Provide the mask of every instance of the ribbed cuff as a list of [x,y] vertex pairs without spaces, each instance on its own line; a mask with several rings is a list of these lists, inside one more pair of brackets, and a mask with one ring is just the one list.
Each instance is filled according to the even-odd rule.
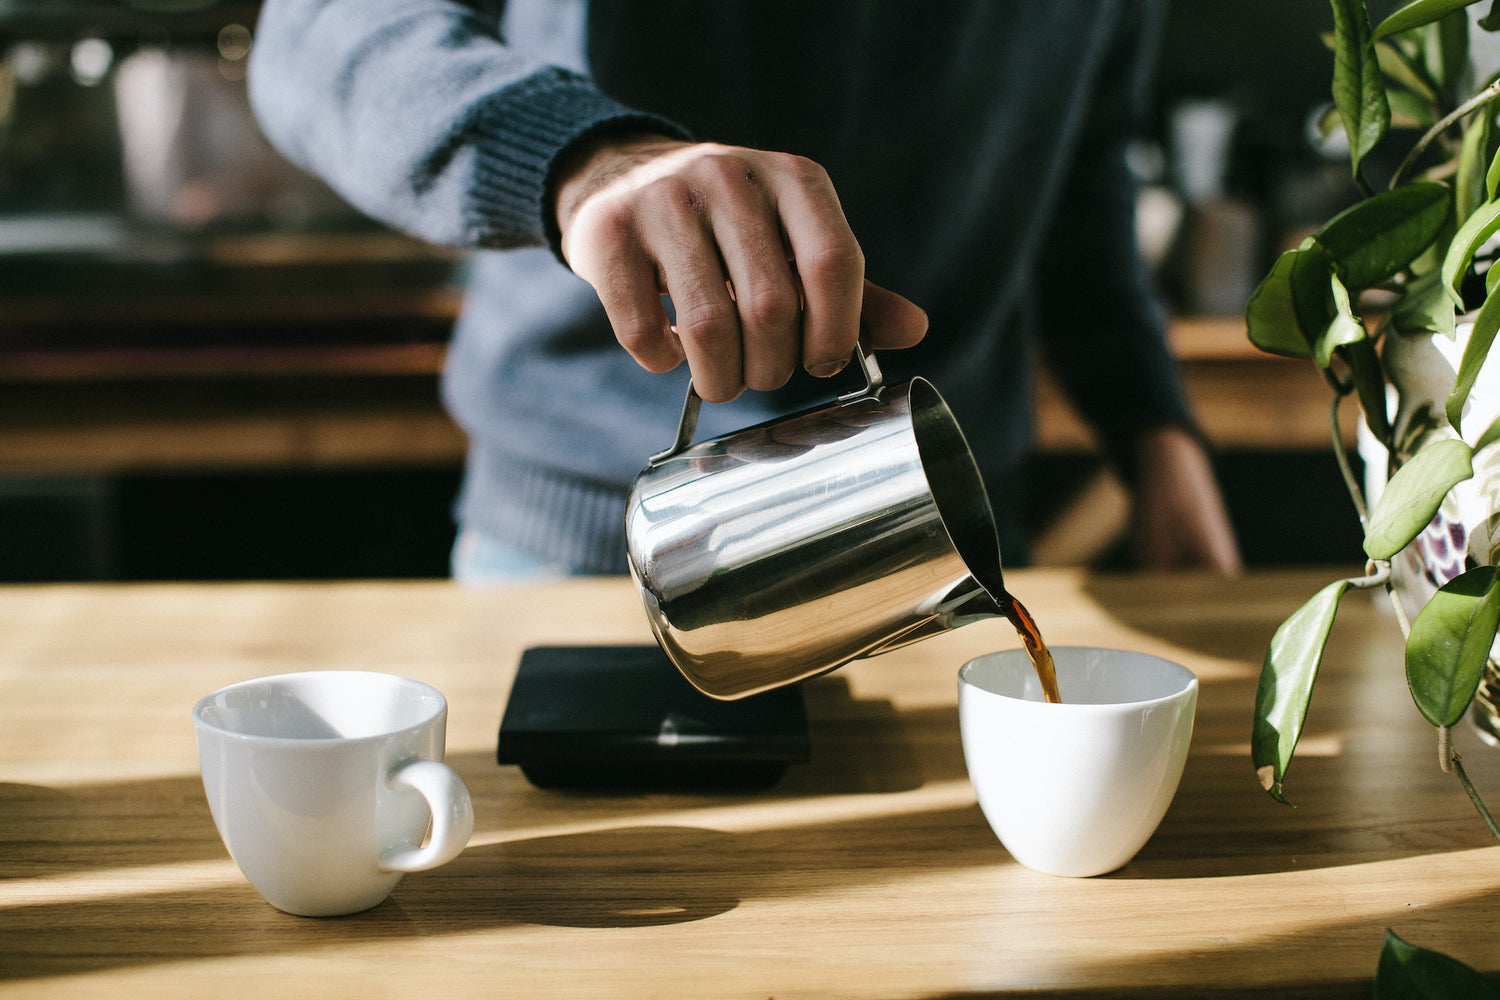
[[487,107],[478,123],[476,141],[480,149],[472,205],[476,217],[468,221],[471,232],[478,234],[492,230],[492,218],[530,220],[532,235],[560,255],[560,234],[552,205],[553,168],[573,145],[605,131],[652,132],[686,139],[686,130],[668,119],[630,109],[600,93],[583,77],[558,69],[504,93],[501,98]]

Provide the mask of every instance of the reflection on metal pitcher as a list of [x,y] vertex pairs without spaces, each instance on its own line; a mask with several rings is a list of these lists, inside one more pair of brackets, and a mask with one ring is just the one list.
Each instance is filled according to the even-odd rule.
[[827,672],[858,657],[872,655],[998,613],[1004,587],[994,517],[972,454],[951,412],[935,388],[922,378],[887,387],[872,355],[857,354],[867,385],[831,404],[693,444],[700,400],[690,387],[674,447],[652,458],[631,487],[626,526],[630,565],[654,632],[670,658],[697,688],[716,698],[738,698]]

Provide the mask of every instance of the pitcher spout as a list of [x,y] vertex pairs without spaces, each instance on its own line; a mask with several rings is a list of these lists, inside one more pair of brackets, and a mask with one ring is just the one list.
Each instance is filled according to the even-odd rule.
[[948,615],[951,629],[980,620],[1005,616],[1004,603],[1007,599],[1007,592],[1001,587],[981,582],[967,599],[956,605]]
[[1005,616],[1002,602],[1006,599],[1004,589],[1000,590],[998,601],[985,586],[969,580],[968,586],[957,589],[951,599],[940,603],[935,613],[862,655],[872,656],[887,652],[918,641],[980,621]]

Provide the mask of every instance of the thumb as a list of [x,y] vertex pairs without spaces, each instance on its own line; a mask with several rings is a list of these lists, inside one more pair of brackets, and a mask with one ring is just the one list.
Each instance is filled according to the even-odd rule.
[[928,318],[925,311],[901,295],[865,280],[861,313],[861,326],[867,336],[867,346],[871,349],[898,349],[912,346],[922,340],[928,330]]

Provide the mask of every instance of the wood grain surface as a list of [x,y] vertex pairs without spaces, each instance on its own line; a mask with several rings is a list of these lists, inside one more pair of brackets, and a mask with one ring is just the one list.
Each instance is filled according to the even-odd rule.
[[[1140,648],[1187,664],[1203,683],[1192,752],[1175,803],[1145,850],[1116,874],[1081,881],[1042,876],[1015,865],[983,821],[965,773],[957,724],[955,671],[968,657],[1018,644],[1005,622],[981,622],[806,683],[814,754],[767,791],[733,794],[618,794],[541,791],[494,758],[497,727],[520,652],[531,644],[649,642],[645,620],[628,579],[583,580],[529,587],[465,590],[447,582],[0,587],[0,996],[473,997],[936,997],[1048,992],[1071,996],[1368,996],[1385,928],[1497,976],[1500,971],[1500,856],[1455,780],[1437,769],[1435,740],[1405,692],[1396,626],[1379,602],[1351,594],[1286,791],[1297,808],[1278,806],[1259,789],[1248,756],[1251,704],[1261,659],[1275,624],[1339,571],[1259,573],[1235,580],[1031,570],[1008,577],[1052,644]],[[475,795],[476,833],[463,856],[440,870],[408,876],[384,904],[356,917],[313,921],[276,912],[241,878],[215,832],[198,775],[190,709],[210,689],[258,675],[316,668],[385,669],[435,683],[450,699],[448,757]],[[1463,726],[1458,743],[1477,785],[1500,806],[1500,757]]]

